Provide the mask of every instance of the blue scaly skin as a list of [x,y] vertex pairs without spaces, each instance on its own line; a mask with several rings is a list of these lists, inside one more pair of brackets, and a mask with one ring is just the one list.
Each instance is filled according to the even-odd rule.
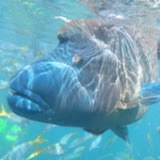
[[36,62],[28,66],[16,74],[10,81],[10,88],[15,91],[8,95],[8,103],[13,111],[14,112],[19,115],[33,120],[65,126],[72,126],[85,128],[89,132],[96,134],[102,134],[105,130],[110,129],[122,138],[127,140],[127,132],[125,125],[132,123],[139,119],[143,116],[147,109],[144,104],[142,104],[137,100],[143,83],[152,83],[157,80],[158,70],[158,62],[156,48],[153,42],[151,43],[144,38],[138,31],[130,27],[113,25],[97,19],[82,19],[69,22],[60,29],[58,33],[58,37],[60,42],[56,49],[50,54]]

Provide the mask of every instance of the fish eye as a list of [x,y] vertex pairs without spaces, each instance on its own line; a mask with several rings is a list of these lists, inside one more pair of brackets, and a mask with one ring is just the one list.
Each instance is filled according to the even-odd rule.
[[81,56],[76,54],[75,54],[72,59],[72,64],[76,65],[80,65],[82,62],[83,61]]

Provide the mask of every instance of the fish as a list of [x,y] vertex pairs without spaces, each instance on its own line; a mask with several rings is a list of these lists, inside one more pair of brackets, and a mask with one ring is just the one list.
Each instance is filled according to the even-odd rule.
[[32,123],[33,122],[25,118],[18,116],[12,112],[8,113],[6,112],[2,103],[1,104],[1,108],[0,117],[4,117],[7,118],[12,122],[19,125],[20,127],[21,125],[21,128],[25,127]]
[[147,134],[147,137],[148,143],[151,149],[152,147],[153,149],[153,144],[151,136],[151,132],[150,130]]
[[27,159],[28,160],[33,158],[38,155],[42,152],[44,151],[40,148],[40,147],[35,144],[37,143],[33,143],[34,147],[35,147],[36,151],[30,155]]
[[28,54],[26,49],[28,46],[27,45],[23,47],[20,47],[20,51],[21,50],[26,54]]
[[71,133],[64,135],[61,139],[59,143],[63,145],[66,145],[72,136],[77,135],[79,135],[78,132],[74,132],[72,133]]
[[[42,149],[36,145],[34,145],[36,149],[37,150],[28,157],[30,159],[36,156],[41,153],[47,154],[48,155],[59,156],[64,154],[65,150],[64,144],[65,145],[67,145],[68,142],[71,137],[75,135],[78,135],[78,132],[72,132],[74,133],[70,133],[66,135],[65,135],[61,138],[60,142],[52,144]],[[77,157],[77,153],[74,153],[74,156],[72,154],[72,158],[73,157]],[[67,155],[68,159],[70,157],[71,159],[71,156],[68,157]],[[77,152],[76,150],[75,152]]]
[[117,136],[114,135],[113,137],[108,139],[106,143],[104,144],[103,145],[100,149],[102,152],[106,147],[107,146],[109,145],[110,146],[114,144],[117,139]]
[[43,128],[44,133],[45,132],[50,130],[56,127],[56,125],[49,124],[45,124]]
[[41,49],[39,49],[39,53],[37,54],[36,58],[38,58],[45,54],[46,53],[43,53]]
[[25,154],[32,148],[35,143],[43,143],[48,141],[41,138],[43,134],[43,131],[35,140],[26,142],[18,145],[17,146],[13,146],[15,147],[10,151],[3,157],[0,159],[1,160],[6,160],[11,159],[20,160],[24,159]]
[[63,145],[62,145],[59,143],[52,144],[48,146],[43,149],[42,149],[37,145],[34,143],[34,148],[35,146],[36,151],[30,155],[27,159],[31,159],[36,156],[40,154],[40,153],[44,153],[48,155],[57,156],[59,156],[63,154],[65,150],[64,149]]
[[68,148],[74,148],[82,144],[88,140],[88,139],[92,139],[93,138],[91,133],[88,137],[81,137],[76,139],[72,142],[71,143]]
[[23,69],[16,73],[10,81],[9,86],[12,90],[7,97],[7,101],[11,109],[14,113],[32,120],[68,127],[79,127],[91,134],[100,135],[109,130],[110,130],[129,144],[128,129],[128,125],[137,121],[142,118],[151,105],[160,102],[160,84],[158,81],[158,67],[157,42],[149,39],[137,28],[123,24],[109,23],[101,19],[91,18],[85,19],[77,19],[64,24],[59,30],[57,36],[59,43],[57,47],[49,54],[28,65]]
[[44,152],[51,155],[59,155],[63,154],[65,150],[63,145],[59,143],[54,143],[56,144],[52,144],[47,147],[43,149]]
[[99,135],[91,144],[89,147],[89,149],[90,151],[96,148],[98,148],[98,146],[102,139],[102,135]]
[[110,153],[106,154],[103,156],[98,159],[100,160],[105,159],[109,157],[112,157],[113,155],[113,153]]
[[64,160],[68,160],[76,158],[80,158],[81,154],[80,153],[78,154],[74,155],[76,154],[69,154],[65,156],[64,155]]

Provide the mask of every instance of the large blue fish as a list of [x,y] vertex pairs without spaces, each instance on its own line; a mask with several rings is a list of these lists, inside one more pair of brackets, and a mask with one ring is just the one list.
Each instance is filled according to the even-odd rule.
[[101,134],[110,128],[116,134],[128,142],[128,133],[126,125],[134,122],[141,118],[147,110],[149,105],[156,103],[160,101],[160,87],[159,83],[155,83],[158,75],[158,60],[156,44],[148,40],[136,29],[129,26],[113,25],[99,19],[78,19],[70,22],[66,24],[59,30],[58,34],[59,44],[53,52],[32,64],[29,65],[15,75],[10,82],[10,88],[14,91],[8,95],[8,103],[14,113],[33,120],[65,126],[81,127],[85,130],[94,134]]

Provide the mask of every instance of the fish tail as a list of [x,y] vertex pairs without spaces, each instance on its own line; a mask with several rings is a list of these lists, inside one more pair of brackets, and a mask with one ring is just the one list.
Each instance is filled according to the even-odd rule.
[[151,139],[150,131],[147,135],[147,138],[150,139]]
[[39,47],[39,52],[37,56],[35,57],[38,58],[43,55],[44,55],[44,54],[40,48]]
[[142,86],[139,97],[140,103],[147,106],[150,105],[157,103],[159,103],[160,101],[160,83],[148,83],[150,84],[146,84],[142,85]]
[[43,143],[48,141],[44,139],[42,139],[42,136],[44,132],[43,132],[32,142],[35,143]]
[[88,139],[93,139],[93,137],[91,133],[87,138]]
[[10,114],[6,112],[2,103],[1,104],[1,108],[0,117],[5,116],[9,116]]
[[36,151],[30,155],[27,159],[27,160],[31,159],[36,156],[40,154],[40,153],[45,151],[42,149],[37,145],[35,144],[37,143],[33,143],[34,147],[35,147]]
[[26,50],[26,48],[29,46],[25,45],[27,46],[21,47],[19,48],[26,54],[28,54]]

